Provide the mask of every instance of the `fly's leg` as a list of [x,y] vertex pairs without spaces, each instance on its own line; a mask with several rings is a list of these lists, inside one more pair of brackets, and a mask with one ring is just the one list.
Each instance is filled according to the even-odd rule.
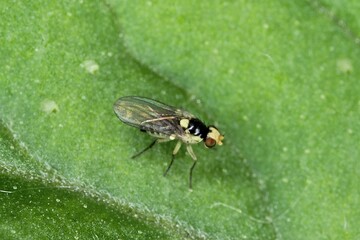
[[192,158],[194,162],[191,168],[190,167],[189,180],[189,187],[191,191],[192,188],[192,177],[193,169],[195,168],[197,161],[196,155],[194,153],[192,149],[191,145],[187,145],[187,151],[190,155]]
[[138,153],[132,156],[131,158],[133,159],[139,156],[143,153],[145,152],[154,146],[157,141],[158,143],[158,139],[155,139],[150,145]]
[[166,176],[172,165],[174,161],[175,157],[175,156],[179,150],[181,146],[181,141],[178,141],[178,142],[175,147],[172,154],[172,158],[171,161],[163,175]]
[[160,139],[155,139],[150,145],[138,153],[132,156],[131,158],[133,159],[139,156],[143,153],[150,149],[151,148],[156,144],[154,143],[160,143],[170,141],[170,139],[162,138],[158,138]]
[[189,184],[189,189],[192,189],[192,173],[195,166],[197,162],[195,159],[194,162],[191,168],[190,169]]

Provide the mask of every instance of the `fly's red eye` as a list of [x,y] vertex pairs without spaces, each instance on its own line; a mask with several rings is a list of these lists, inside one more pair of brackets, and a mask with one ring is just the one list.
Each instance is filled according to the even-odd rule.
[[211,148],[215,146],[216,145],[216,141],[212,138],[208,137],[209,138],[206,138],[205,142],[205,146],[209,148]]

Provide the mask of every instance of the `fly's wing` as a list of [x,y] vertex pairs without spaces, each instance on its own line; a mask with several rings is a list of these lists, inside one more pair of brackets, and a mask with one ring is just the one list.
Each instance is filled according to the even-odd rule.
[[131,96],[129,97],[124,97],[120,98],[115,102],[114,106],[114,110],[119,119],[123,122],[127,124],[141,129],[149,132],[156,133],[160,133],[169,136],[173,134],[180,135],[184,132],[180,125],[179,121],[184,118],[193,118],[193,116],[189,113],[175,108],[151,99],[139,97]]

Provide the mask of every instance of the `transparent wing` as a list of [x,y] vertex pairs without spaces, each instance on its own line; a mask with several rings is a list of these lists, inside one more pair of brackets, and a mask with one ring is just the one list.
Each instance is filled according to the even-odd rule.
[[123,122],[127,124],[141,129],[149,132],[156,133],[160,133],[168,136],[172,134],[176,134],[179,135],[183,134],[183,130],[180,125],[180,120],[184,118],[193,118],[194,116],[187,112],[167,105],[151,99],[140,97],[132,96],[119,98],[114,105],[114,110],[119,119]]

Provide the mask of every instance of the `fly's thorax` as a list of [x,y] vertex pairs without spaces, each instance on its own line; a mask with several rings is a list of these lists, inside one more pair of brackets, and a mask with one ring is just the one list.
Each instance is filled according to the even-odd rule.
[[184,131],[184,136],[182,136],[182,140],[187,143],[191,144],[198,143],[202,141],[206,138],[208,131],[208,129],[205,124],[198,119],[194,118],[184,118],[180,120],[180,125]]
[[194,136],[197,136],[203,139],[205,139],[209,131],[208,127],[201,121],[199,119],[193,118],[189,118],[191,119],[182,119],[180,120],[180,124],[184,131]]

